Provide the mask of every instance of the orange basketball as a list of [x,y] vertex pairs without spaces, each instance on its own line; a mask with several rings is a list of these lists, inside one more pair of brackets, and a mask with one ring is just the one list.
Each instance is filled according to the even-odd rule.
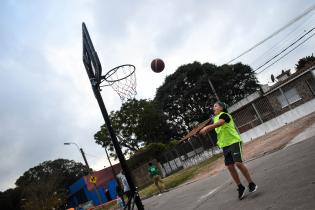
[[154,72],[159,73],[163,71],[165,67],[165,65],[162,59],[157,58],[155,59],[151,62],[151,68]]

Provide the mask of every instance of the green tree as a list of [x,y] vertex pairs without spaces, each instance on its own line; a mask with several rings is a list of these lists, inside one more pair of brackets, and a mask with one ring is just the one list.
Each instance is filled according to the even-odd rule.
[[297,62],[296,67],[297,71],[298,71],[312,64],[313,65],[315,65],[315,56],[314,58],[313,53],[311,56],[307,56],[303,58],[299,59],[298,64]]
[[166,78],[164,84],[160,87],[158,89],[154,100],[158,103],[160,107],[166,115],[171,129],[176,131],[175,135],[171,138],[179,139],[200,122],[210,117],[211,112],[211,105],[217,100],[209,84],[210,79],[220,99],[230,105],[242,99],[248,95],[256,91],[259,86],[253,71],[249,66],[238,63],[234,65],[228,65],[218,66],[208,63],[202,64],[198,62],[194,62],[194,63],[181,66],[171,75]]
[[23,201],[23,199],[21,195],[21,190],[20,188],[17,188],[13,189],[9,189],[3,192],[0,192],[0,203],[1,209],[19,210],[21,209],[21,204]]
[[[131,99],[133,100],[129,100],[123,104],[119,111],[113,111],[110,113],[110,117],[112,124],[117,136],[119,142],[125,155],[129,155],[133,154],[141,148],[141,147],[154,142],[162,142],[166,143],[170,138],[171,132],[166,123],[166,118],[153,101],[141,99],[141,100]],[[114,149],[109,133],[105,124],[101,126],[101,130],[97,132],[94,136],[96,142],[109,150],[112,157],[116,157]]]
[[58,187],[59,183],[58,177],[53,177],[44,182],[40,183],[33,183],[24,188],[23,192],[24,196],[24,200],[21,206],[23,210],[47,210],[56,209],[60,210],[64,209],[65,204],[67,199],[67,193],[66,189],[57,189],[55,186],[57,185]]
[[68,187],[76,181],[80,177],[88,174],[88,170],[86,166],[80,163],[78,163],[72,160],[60,159],[52,161],[46,161],[32,168],[31,168],[18,178],[15,184],[21,191],[21,197],[23,200],[22,207],[26,210],[31,209],[33,210],[40,209],[42,210],[55,208],[56,209],[64,209]]
[[32,168],[31,168],[18,178],[15,184],[19,187],[24,187],[30,184],[39,183],[43,183],[47,181],[53,177],[59,177],[58,185],[65,187],[67,187],[77,180],[80,177],[88,174],[88,170],[86,166],[81,163],[78,163],[72,160],[61,159],[57,159],[53,161],[46,161]]

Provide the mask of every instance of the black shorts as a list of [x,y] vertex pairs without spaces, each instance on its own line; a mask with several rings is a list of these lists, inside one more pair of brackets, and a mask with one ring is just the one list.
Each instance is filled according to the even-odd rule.
[[242,142],[238,142],[226,147],[223,147],[223,152],[225,160],[225,165],[235,164],[233,163],[238,162],[243,162],[242,157]]

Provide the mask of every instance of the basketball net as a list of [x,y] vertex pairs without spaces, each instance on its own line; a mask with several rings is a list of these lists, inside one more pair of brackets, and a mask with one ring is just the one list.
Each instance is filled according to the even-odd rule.
[[103,86],[111,86],[113,89],[119,96],[122,102],[126,102],[129,99],[133,99],[136,95],[137,94],[136,87],[136,79],[135,66],[128,64],[120,66],[119,66],[109,71],[105,74],[103,78],[108,84]]

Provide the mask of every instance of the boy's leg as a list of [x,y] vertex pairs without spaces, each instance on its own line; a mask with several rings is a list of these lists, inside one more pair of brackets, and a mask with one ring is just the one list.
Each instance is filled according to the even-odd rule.
[[237,186],[238,185],[240,184],[240,180],[239,176],[235,167],[235,164],[234,159],[232,154],[233,150],[234,149],[230,147],[232,146],[228,146],[228,147],[223,148],[224,159],[225,165],[229,171],[233,179]]
[[[225,158],[225,162],[228,168],[230,173],[238,187],[238,196],[240,200],[244,198],[245,194],[245,190],[246,188],[241,184],[239,176],[235,167],[235,165],[239,168],[242,173],[246,178],[246,179],[251,181],[248,170],[247,169],[242,162],[242,156],[241,143],[236,143],[229,146],[226,149],[222,150],[226,153],[224,154]],[[250,192],[256,191],[257,187],[253,182],[253,183],[249,184],[249,188]],[[254,184],[255,186],[255,190],[252,186],[252,184]]]
[[233,179],[236,184],[237,185],[241,184],[239,176],[237,172],[234,164],[228,164],[230,165],[226,165],[226,166],[228,169]]
[[239,169],[246,179],[248,183],[252,183],[253,182],[251,178],[250,174],[246,166],[241,162],[237,162],[235,163],[238,169]]
[[158,176],[156,175],[152,178],[154,178],[154,182],[159,191],[161,192],[161,190],[159,184]]
[[163,192],[165,188],[164,183],[161,178],[162,177],[158,175],[158,182],[160,183],[160,187]]
[[230,146],[232,148],[230,148],[232,152],[231,152],[233,159],[234,162],[237,167],[241,172],[246,179],[249,185],[248,184],[249,190],[249,192],[253,192],[256,191],[257,187],[257,186],[253,181],[247,168],[243,163],[242,154],[242,147],[241,143],[237,143]]
[[238,187],[237,192],[238,190],[238,197],[240,200],[244,198],[245,194],[245,190],[246,188],[241,184],[240,179],[234,164],[231,164],[227,165],[227,167],[233,179]]

